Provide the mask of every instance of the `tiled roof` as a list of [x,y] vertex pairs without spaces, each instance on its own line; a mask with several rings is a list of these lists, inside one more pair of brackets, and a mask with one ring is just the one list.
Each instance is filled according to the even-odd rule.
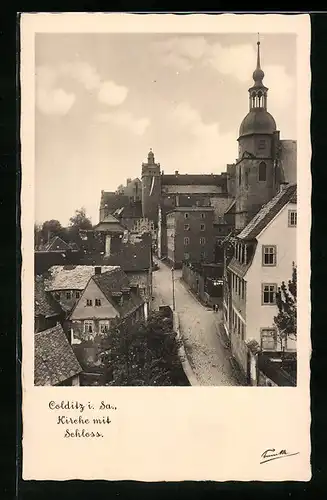
[[262,231],[273,219],[288,202],[295,202],[292,200],[296,200],[296,193],[297,187],[295,183],[286,187],[280,190],[278,194],[266,204],[260,210],[249,223],[237,236],[241,239],[253,239],[257,237]]
[[233,207],[235,207],[236,202],[235,198],[228,207],[225,212],[226,213],[230,212]]
[[56,385],[80,373],[82,369],[60,324],[50,329],[35,334],[34,343],[35,358],[34,363],[35,368],[34,375],[34,384],[40,386],[51,386]]
[[104,218],[100,223],[95,226],[95,231],[108,231],[119,232],[123,233],[124,232],[124,228],[120,225],[119,221],[111,214],[110,214]]
[[60,251],[69,250],[70,248],[70,246],[63,240],[60,237],[56,236],[55,237],[51,239],[49,243],[45,246],[45,250],[48,251]]
[[142,218],[142,206],[141,201],[139,202],[135,202],[126,206],[121,207],[114,212],[114,215],[121,218]]
[[58,315],[62,312],[60,306],[45,289],[45,285],[43,277],[37,276],[35,278],[35,285],[34,290],[35,288],[34,301],[34,316],[40,316],[49,317]]
[[136,294],[130,291],[128,298],[125,296],[123,302],[120,306],[113,297],[113,294],[121,292],[123,289],[127,289],[131,286],[127,276],[120,268],[93,276],[93,280],[98,286],[105,296],[114,306],[116,310],[120,313],[121,317],[124,317],[134,310],[141,306],[144,302],[143,299]]
[[247,271],[250,266],[251,262],[247,265],[241,264],[234,256],[228,266],[228,270],[232,271],[234,273],[241,278],[243,278],[245,275]]
[[162,185],[210,185],[221,186],[226,189],[227,187],[227,182],[226,177],[220,175],[202,174],[176,174],[178,175],[170,174],[162,174]]
[[[68,265],[66,266],[53,266],[49,269],[48,274],[45,278],[46,291],[65,290],[84,290],[89,280],[95,273],[95,266],[87,265]],[[102,266],[102,273],[113,269],[113,265]]]
[[119,252],[103,259],[104,264],[120,266],[124,272],[148,270],[150,268],[151,260],[151,246],[152,244],[151,235],[143,235],[141,241],[123,243]]

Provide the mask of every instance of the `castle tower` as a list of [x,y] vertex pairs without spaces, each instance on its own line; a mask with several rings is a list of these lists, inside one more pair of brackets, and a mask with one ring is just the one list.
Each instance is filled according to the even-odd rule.
[[242,229],[254,216],[260,209],[264,205],[276,194],[278,181],[275,165],[275,159],[279,141],[279,133],[276,128],[276,123],[273,117],[267,110],[267,100],[268,89],[263,83],[264,73],[261,68],[260,55],[260,40],[257,44],[257,65],[253,75],[254,84],[249,90],[249,111],[241,123],[238,140],[239,146],[238,160],[236,164],[235,193],[236,202],[235,207],[235,229]]
[[161,186],[160,163],[155,163],[155,158],[152,149],[149,150],[147,163],[142,163],[142,174],[141,178],[142,186],[142,209],[143,217],[148,219],[154,222],[155,226],[157,226],[158,220],[158,208],[160,200],[161,190]]

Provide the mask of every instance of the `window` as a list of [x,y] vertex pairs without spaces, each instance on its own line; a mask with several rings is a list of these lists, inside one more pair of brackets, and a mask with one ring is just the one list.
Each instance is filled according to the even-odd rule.
[[69,300],[72,298],[72,292],[68,291],[67,293],[66,291],[66,299]]
[[266,141],[263,139],[261,139],[259,140],[258,149],[261,150],[265,149],[266,145]]
[[190,240],[189,237],[184,237],[184,245],[189,245]]
[[276,246],[270,246],[264,245],[262,246],[263,258],[262,265],[265,266],[276,266]]
[[272,305],[276,303],[276,295],[277,285],[275,284],[263,284],[262,287],[262,304],[265,305]]
[[296,227],[297,225],[297,211],[295,210],[289,210],[288,215],[288,223],[289,227]]
[[95,306],[101,306],[101,299],[95,299]]
[[189,260],[189,256],[190,258],[189,254],[190,253],[184,253],[184,260]]
[[92,299],[87,299],[86,302],[86,306],[92,306],[93,302],[92,304]]
[[201,224],[200,227],[200,229],[201,231],[205,231],[205,224]]
[[84,332],[87,333],[93,333],[94,331],[94,322],[91,320],[85,320],[84,323]]
[[184,230],[187,231],[191,230],[190,229],[190,225],[189,224],[185,224],[184,226]]
[[245,326],[243,322],[241,322],[241,337],[243,341],[245,337]]
[[76,291],[75,294],[76,299],[79,299],[80,297],[80,292],[78,291]]
[[259,181],[266,181],[266,163],[264,162],[260,162],[259,167]]
[[201,237],[200,239],[200,243],[201,245],[205,245],[206,241],[204,237]]
[[99,327],[100,333],[108,333],[109,331],[109,320],[100,320],[99,323]]
[[188,219],[189,218],[189,214],[187,213],[185,213],[184,216],[185,219]]
[[201,218],[204,219],[205,219],[205,213],[201,213]]
[[239,176],[238,181],[240,187],[241,184],[241,179],[242,181],[241,174],[241,168],[239,165],[239,173],[238,171]]
[[262,328],[261,331],[261,348],[264,350],[272,351],[276,350],[277,344],[277,339],[276,330],[272,328]]

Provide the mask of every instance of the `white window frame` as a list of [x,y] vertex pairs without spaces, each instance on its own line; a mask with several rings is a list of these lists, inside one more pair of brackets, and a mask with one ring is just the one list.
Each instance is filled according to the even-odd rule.
[[201,223],[200,227],[200,231],[205,231],[205,224],[203,223]]
[[97,307],[101,307],[101,299],[96,298],[95,301],[95,306]]
[[[277,329],[273,327],[266,327],[264,328],[260,328],[260,341],[261,349],[264,351],[276,351],[277,347]],[[266,347],[263,344],[264,341],[263,336],[267,337],[268,338],[270,336],[273,342],[273,346],[272,348]],[[266,334],[264,335],[264,331],[265,332],[269,332],[271,335]]]
[[190,238],[188,237],[184,237],[184,246],[188,246],[190,243]]
[[[109,332],[110,326],[110,321],[108,320],[99,320],[99,333],[100,333],[104,334]],[[102,328],[104,325],[106,328],[103,332]]]
[[[263,306],[267,306],[276,305],[276,301],[277,285],[276,283],[262,283],[262,287],[261,292],[262,296],[261,298],[261,302]],[[274,294],[274,298],[273,302],[265,302],[264,299],[264,294],[266,293],[272,293]],[[273,291],[271,290],[265,290],[265,287],[273,287]]]
[[80,291],[75,291],[75,298],[78,299],[79,299],[81,294],[80,295]]
[[[262,266],[265,267],[275,267],[277,264],[277,249],[276,245],[262,245]],[[272,255],[273,257],[273,262],[271,263],[268,262],[268,263],[265,262],[265,258],[266,256],[270,256]]]
[[201,213],[201,219],[205,219],[205,213]]
[[188,213],[184,213],[184,218],[187,219],[189,218],[189,214]]
[[[94,333],[94,321],[92,320],[84,320],[84,333],[89,333],[87,334]],[[89,331],[89,327],[91,326],[92,331]]]
[[205,237],[200,237],[200,245],[205,245],[206,244],[206,240]]
[[184,231],[189,231],[190,229],[190,225],[188,224],[184,224]]
[[[291,227],[297,227],[297,210],[292,209],[288,211],[288,226]],[[292,215],[295,220],[295,224],[294,221],[294,219],[292,224]]]
[[89,307],[93,307],[93,300],[91,299],[86,299],[86,306]]

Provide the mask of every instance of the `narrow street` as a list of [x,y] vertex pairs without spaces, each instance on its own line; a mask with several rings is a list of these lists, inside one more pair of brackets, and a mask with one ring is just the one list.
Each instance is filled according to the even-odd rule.
[[[200,385],[221,386],[234,386],[239,384],[229,360],[230,353],[228,349],[224,348],[223,344],[219,337],[218,330],[219,321],[221,321],[221,313],[215,313],[201,305],[186,288],[181,279],[181,270],[174,270],[175,282],[175,307],[180,319],[180,327],[188,360]],[[172,284],[172,271],[166,264],[158,261],[160,268],[153,273],[153,305],[155,309],[162,305],[172,305],[173,301]]]

